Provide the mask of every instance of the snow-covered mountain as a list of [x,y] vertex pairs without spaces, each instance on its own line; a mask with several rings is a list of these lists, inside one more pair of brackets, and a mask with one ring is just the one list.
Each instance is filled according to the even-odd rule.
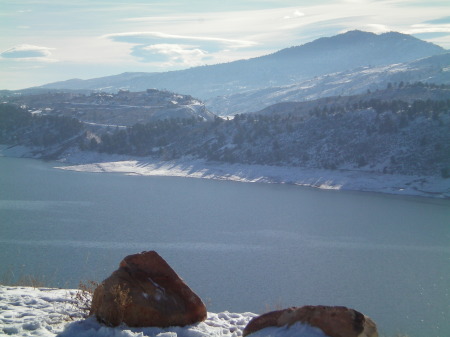
[[288,48],[266,56],[216,65],[197,67],[185,70],[157,73],[126,73],[118,75],[86,80],[73,79],[67,81],[48,84],[41,87],[48,89],[85,89],[112,92],[116,92],[121,89],[133,91],[141,91],[151,88],[166,89],[176,92],[186,93],[202,99],[241,92],[245,90],[265,88],[269,87],[291,85],[314,77],[332,73],[342,72],[360,67],[380,67],[400,63],[408,62],[422,58],[445,53],[443,48],[408,35],[392,32],[379,35],[360,31],[352,31],[332,37],[319,39],[301,46]]
[[386,88],[389,84],[412,82],[426,82],[440,84],[450,84],[450,52],[417,60],[410,62],[370,67],[361,67],[351,70],[318,76],[306,79],[290,85],[270,87],[243,91],[239,93],[211,98],[205,101],[207,107],[219,115],[231,115],[257,111],[281,102],[308,101],[323,97],[353,95]]

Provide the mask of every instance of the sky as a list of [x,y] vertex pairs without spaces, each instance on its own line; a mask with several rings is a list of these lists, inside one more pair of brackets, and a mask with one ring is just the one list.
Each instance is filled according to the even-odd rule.
[[450,50],[450,2],[446,0],[314,0],[194,0],[190,1],[172,0],[77,0],[73,1],[55,0],[0,0],[0,89],[20,89],[75,78],[86,79],[118,74],[125,72],[158,72],[184,69],[201,65],[222,63],[265,55],[284,48],[301,45],[321,37],[328,37],[356,29],[377,33],[395,31],[412,35]]

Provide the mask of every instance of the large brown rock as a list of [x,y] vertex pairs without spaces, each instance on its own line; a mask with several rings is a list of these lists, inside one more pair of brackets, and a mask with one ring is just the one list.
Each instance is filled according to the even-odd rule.
[[166,262],[163,258],[153,251],[149,251],[125,257],[121,262],[118,270],[114,271],[111,276],[104,280],[100,286],[96,289],[93,296],[90,314],[96,316],[98,320],[108,325],[115,326],[124,323],[131,327],[158,326],[156,327],[184,326],[205,320],[207,315],[206,307],[199,297],[194,293]]
[[282,310],[270,312],[254,318],[248,323],[243,332],[244,337],[252,333],[268,327],[277,327],[290,326],[298,322],[316,327],[322,330],[324,334],[330,337],[378,337],[377,329],[375,324],[370,318],[355,310],[339,306],[304,306],[302,307],[294,307]]

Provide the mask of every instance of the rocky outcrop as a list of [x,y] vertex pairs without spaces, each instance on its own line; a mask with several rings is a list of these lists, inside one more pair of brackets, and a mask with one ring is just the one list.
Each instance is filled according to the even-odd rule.
[[328,337],[378,337],[377,329],[375,324],[370,318],[355,310],[344,307],[336,306],[305,306],[301,307],[294,307],[282,310],[270,312],[254,318],[248,324],[243,332],[243,337],[260,330],[269,327],[277,327],[290,326],[296,323],[308,324],[312,326],[321,329]]
[[90,314],[96,316],[98,320],[108,325],[115,326],[124,323],[131,327],[137,327],[154,326],[158,327],[179,326],[184,326],[205,320],[207,315],[206,307],[202,301],[185,283],[166,262],[163,258],[153,251],[126,256],[120,264],[119,269],[113,272],[111,276],[104,280],[100,286],[94,292]]

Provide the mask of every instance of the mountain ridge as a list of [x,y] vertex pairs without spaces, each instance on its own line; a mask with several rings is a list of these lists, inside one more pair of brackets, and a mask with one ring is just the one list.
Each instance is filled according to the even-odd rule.
[[[375,63],[379,65],[406,62],[446,52],[444,48],[401,33],[386,33],[378,35],[372,33],[357,31],[352,31],[330,37],[318,39],[300,46],[286,48],[271,54],[245,60],[239,60],[223,64],[201,66],[182,70],[156,73],[128,72],[116,75],[85,80],[79,80],[75,79],[62,82],[51,83],[38,88],[57,89],[80,89],[99,90],[113,92],[123,89],[134,91],[142,91],[150,88],[163,89],[188,94],[201,99],[230,94],[251,89],[292,84],[300,80],[324,74],[348,70],[363,66],[370,66],[367,60],[371,59],[376,51],[378,52]],[[319,55],[315,52],[310,52],[313,48],[327,51]],[[298,57],[299,51],[303,52],[306,56]],[[292,53],[298,55],[292,58]],[[349,50],[348,45],[354,46]],[[352,42],[356,35],[357,39]]]
[[220,115],[228,116],[238,113],[245,113],[257,111],[277,103],[291,101],[308,101],[331,96],[360,94],[369,91],[382,90],[390,83],[425,82],[439,84],[450,84],[450,53],[446,53],[416,60],[411,62],[377,67],[362,67],[348,71],[313,77],[293,84],[282,86],[274,86],[267,88],[247,90],[238,93],[210,98],[205,100],[208,109]]

